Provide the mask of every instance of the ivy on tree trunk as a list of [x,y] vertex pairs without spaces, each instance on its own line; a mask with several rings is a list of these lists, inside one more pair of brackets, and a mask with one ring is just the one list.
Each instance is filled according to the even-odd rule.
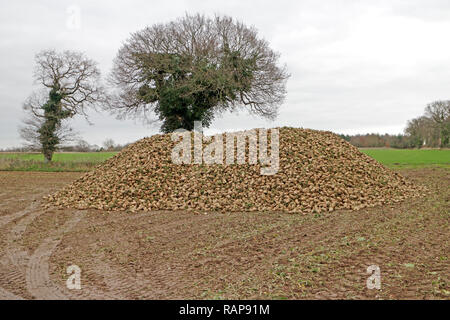
[[52,89],[49,94],[49,99],[46,104],[43,105],[42,108],[44,112],[44,116],[45,120],[39,130],[39,137],[42,147],[42,151],[46,162],[50,162],[55,151],[60,141],[58,136],[56,133],[58,129],[61,125],[62,120],[71,116],[71,111],[63,109],[61,101],[64,95],[60,92],[60,88],[57,83]]

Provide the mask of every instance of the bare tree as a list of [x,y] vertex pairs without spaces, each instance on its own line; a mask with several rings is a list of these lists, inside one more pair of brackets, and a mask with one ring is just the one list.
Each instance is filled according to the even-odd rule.
[[[25,147],[28,149],[38,150],[42,150],[41,136],[39,130],[43,127],[45,120],[43,117],[38,117],[31,113],[28,117],[22,120],[22,124],[19,128],[19,132],[20,136],[25,142]],[[62,120],[60,125],[56,129],[54,133],[57,138],[59,142],[58,146],[62,147],[74,142],[76,142],[79,138],[79,133],[69,126],[66,120]]]
[[103,147],[107,150],[113,150],[115,147],[116,146],[114,140],[110,138],[106,139],[103,143]]
[[450,130],[450,100],[445,101],[436,101],[428,104],[425,110],[425,116],[429,118],[433,121],[434,125],[438,130],[439,134],[439,147],[448,144],[449,140]]
[[408,121],[405,129],[405,133],[409,138],[412,145],[416,147],[420,148],[425,145],[432,146],[435,140],[436,131],[433,125],[433,121],[429,117],[421,116],[422,117],[415,118]]
[[84,152],[88,152],[94,149],[87,141],[80,139],[77,142],[76,149],[77,151]]
[[82,115],[87,119],[87,107],[95,108],[96,104],[104,104],[106,100],[104,90],[100,83],[100,73],[96,63],[81,53],[67,50],[60,54],[52,50],[47,50],[39,53],[35,56],[36,64],[34,75],[35,83],[41,85],[41,90],[31,94],[24,104],[23,108],[31,116],[24,121],[24,126],[20,129],[22,137],[30,143],[39,144],[46,161],[51,161],[54,152],[59,144],[70,136],[67,125],[65,121],[78,114]]
[[285,86],[289,76],[285,68],[277,66],[279,55],[269,48],[267,41],[258,38],[256,30],[230,18],[217,16],[213,19],[200,15],[186,16],[170,23],[153,25],[133,34],[119,51],[115,59],[110,81],[118,90],[109,106],[110,110],[122,117],[142,117],[149,121],[154,117],[150,115],[155,114],[163,121],[162,130],[167,133],[178,128],[193,129],[193,121],[202,121],[204,126],[209,126],[217,112],[225,110],[234,110],[239,107],[245,107],[252,113],[271,119],[275,118],[286,93]]

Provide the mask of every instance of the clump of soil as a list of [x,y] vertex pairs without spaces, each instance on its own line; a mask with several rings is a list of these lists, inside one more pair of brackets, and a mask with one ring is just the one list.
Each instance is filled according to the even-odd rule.
[[171,157],[172,150],[176,143],[171,140],[171,135],[156,135],[136,142],[55,194],[46,197],[48,203],[56,206],[83,209],[92,208],[104,210],[182,210],[205,211],[280,211],[296,213],[305,213],[331,211],[338,209],[357,209],[398,202],[410,197],[421,196],[425,191],[423,187],[415,185],[397,173],[385,167],[333,133],[306,129],[290,128],[279,128],[279,169],[275,175],[260,175],[261,164],[235,164],[231,165],[219,164],[174,164]]

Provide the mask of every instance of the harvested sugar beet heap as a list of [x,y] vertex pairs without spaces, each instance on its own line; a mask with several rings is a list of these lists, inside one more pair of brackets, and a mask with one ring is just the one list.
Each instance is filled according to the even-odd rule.
[[[407,198],[423,195],[425,189],[406,180],[399,174],[385,167],[333,133],[306,129],[288,128],[279,128],[279,169],[275,175],[260,175],[261,164],[223,164],[174,164],[171,155],[174,147],[178,142],[173,142],[170,134],[153,136],[136,142],[55,194],[46,197],[47,204],[81,209],[94,208],[104,210],[180,210],[205,211],[280,211],[302,213],[332,211],[338,209],[350,209],[355,210],[365,207],[398,202]],[[227,141],[224,134],[223,141]]]

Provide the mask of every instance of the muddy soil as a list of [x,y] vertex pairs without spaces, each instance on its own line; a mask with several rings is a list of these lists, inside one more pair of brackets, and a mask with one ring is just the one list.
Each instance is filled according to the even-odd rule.
[[[431,191],[429,195],[395,205],[352,211],[341,210],[326,214],[297,215],[282,213],[225,213],[205,212],[194,214],[180,211],[132,212],[104,212],[96,210],[68,210],[44,209],[40,202],[41,198],[78,178],[80,173],[0,172],[0,299],[295,299],[450,299],[450,260],[450,169],[402,169],[403,175],[428,187]],[[81,290],[69,290],[65,284],[68,278],[67,267],[77,265],[81,271]],[[379,266],[382,288],[369,290],[366,284],[369,274],[367,268],[373,265]]]

